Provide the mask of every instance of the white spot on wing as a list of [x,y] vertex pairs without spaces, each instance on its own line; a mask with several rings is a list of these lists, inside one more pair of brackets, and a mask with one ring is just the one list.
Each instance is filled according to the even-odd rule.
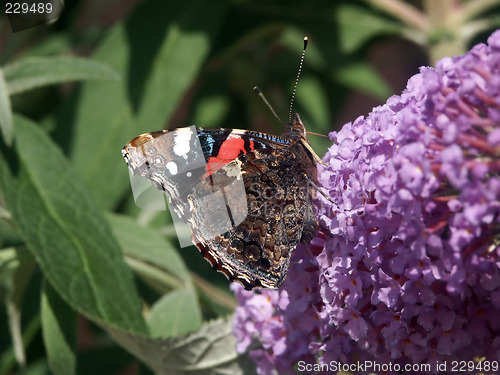
[[178,170],[176,163],[172,161],[171,161],[166,164],[166,167],[168,170],[172,175],[176,175]]
[[241,176],[241,162],[238,160],[236,160],[232,162],[227,164],[223,167],[228,177],[236,177],[238,180]]
[[190,150],[190,141],[192,137],[193,133],[190,129],[183,129],[185,130],[181,130],[177,131],[174,139],[174,143],[173,150],[175,154],[179,156],[186,155]]

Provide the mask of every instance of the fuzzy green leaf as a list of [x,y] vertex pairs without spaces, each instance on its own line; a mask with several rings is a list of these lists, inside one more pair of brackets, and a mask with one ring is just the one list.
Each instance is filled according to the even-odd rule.
[[69,375],[76,374],[76,314],[60,297],[50,284],[45,282],[42,293],[41,310],[41,316],[43,337],[48,359],[49,366],[55,375]]
[[147,319],[150,331],[153,337],[176,337],[197,330],[202,325],[202,316],[196,293],[193,289],[178,289],[168,294],[164,295],[161,299],[154,304]]
[[20,170],[17,178],[10,176],[5,163],[0,163],[0,186],[8,209],[23,238],[48,279],[61,297],[75,309],[98,321],[103,321],[121,328],[137,332],[148,332],[141,314],[141,304],[134,285],[130,269],[123,263],[123,256],[108,224],[60,151],[41,129],[26,119],[15,117],[16,147],[20,165]]
[[198,331],[181,337],[155,339],[119,331],[110,327],[104,327],[113,338],[142,361],[149,367],[158,374],[195,375],[250,375],[255,374],[255,367],[247,356],[238,354],[236,350],[236,340],[232,333],[232,316],[204,324]]
[[59,56],[55,57],[29,57],[8,65],[3,68],[9,95],[17,94],[24,91],[47,85],[79,80],[115,80],[119,79],[118,74],[107,65],[100,62],[78,57],[64,56]]
[[107,216],[114,234],[127,257],[150,265],[157,268],[163,275],[171,287],[187,286],[191,281],[189,271],[173,245],[155,231],[149,228],[141,226],[135,220],[122,215],[110,214]]

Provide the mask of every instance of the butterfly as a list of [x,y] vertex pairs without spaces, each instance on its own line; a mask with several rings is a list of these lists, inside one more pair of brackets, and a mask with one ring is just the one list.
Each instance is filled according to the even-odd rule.
[[[315,235],[318,225],[312,202],[315,197],[318,182],[316,163],[322,162],[312,149],[307,139],[307,132],[298,114],[290,117],[284,133],[280,136],[259,132],[235,129],[221,129],[188,127],[169,131],[165,130],[142,134],[134,138],[123,148],[122,153],[132,175],[143,177],[153,182],[155,186],[166,194],[171,208],[182,221],[190,225],[192,240],[206,260],[218,271],[223,273],[229,280],[239,282],[248,290],[258,287],[277,289],[286,278],[292,252],[299,243],[308,244]],[[259,94],[274,113],[258,88]]]

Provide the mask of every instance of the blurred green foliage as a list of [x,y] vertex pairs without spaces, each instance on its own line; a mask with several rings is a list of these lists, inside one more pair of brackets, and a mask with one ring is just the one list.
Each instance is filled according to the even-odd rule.
[[[402,90],[407,79],[423,64],[437,34],[431,30],[413,30],[405,17],[377,6],[378,1],[292,1],[270,0],[96,1],[66,2],[67,8],[58,22],[12,34],[7,18],[0,19],[0,271],[0,292],[5,308],[0,311],[0,374],[110,374],[151,373],[142,363],[159,373],[233,374],[253,372],[247,357],[236,354],[229,315],[236,305],[224,276],[213,272],[194,247],[179,250],[171,220],[164,212],[145,212],[136,207],[129,186],[128,171],[119,151],[129,140],[140,133],[193,125],[208,127],[244,128],[279,134],[283,127],[251,89],[257,84],[278,113],[285,121],[298,67],[304,34],[311,39],[294,105],[309,131],[326,134],[360,115],[366,115],[370,108]],[[474,35],[467,35],[467,42],[483,40],[498,18],[498,5],[489,1],[489,23],[480,25]],[[330,141],[311,136],[311,143],[320,155],[326,151]]]

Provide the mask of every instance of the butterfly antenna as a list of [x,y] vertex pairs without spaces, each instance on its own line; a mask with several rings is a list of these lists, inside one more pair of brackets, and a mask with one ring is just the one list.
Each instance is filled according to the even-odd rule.
[[299,67],[292,94],[291,99],[289,110],[289,116],[288,120],[289,124],[291,122],[294,100],[298,83],[302,69],[305,56],[305,52],[307,47],[308,41],[308,36],[304,37],[304,44],[302,54],[300,61]]
[[283,122],[276,113],[275,111],[264,95],[262,91],[256,86],[254,86],[253,90],[262,100],[266,105],[277,120],[282,124],[284,124]]

